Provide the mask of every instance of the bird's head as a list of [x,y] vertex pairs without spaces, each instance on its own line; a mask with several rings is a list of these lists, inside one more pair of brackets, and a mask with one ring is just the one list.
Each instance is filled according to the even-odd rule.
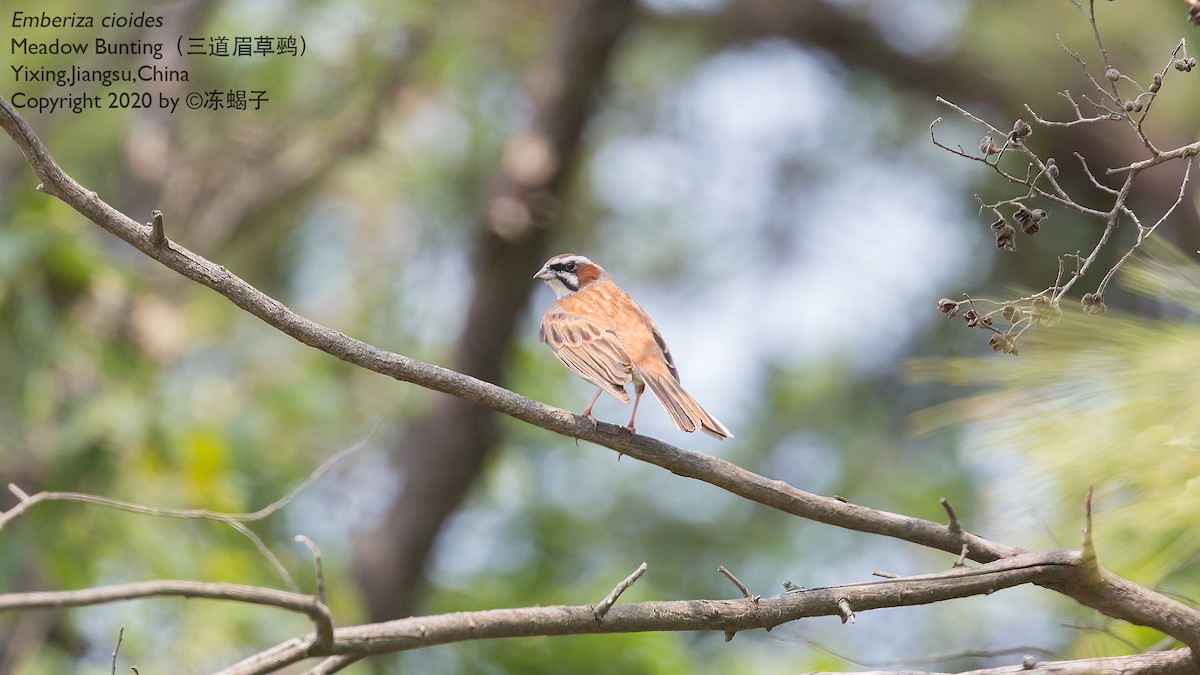
[[551,257],[533,278],[545,280],[554,291],[557,297],[561,298],[579,291],[605,278],[608,273],[596,263],[585,256],[576,254],[562,254]]

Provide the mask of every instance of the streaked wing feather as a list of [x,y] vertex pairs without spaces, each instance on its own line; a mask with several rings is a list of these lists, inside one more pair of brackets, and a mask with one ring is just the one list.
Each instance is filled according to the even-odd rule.
[[631,399],[623,387],[630,379],[631,359],[613,332],[605,330],[593,321],[574,313],[550,310],[543,317],[540,333],[542,338],[566,366],[585,379],[625,403]]

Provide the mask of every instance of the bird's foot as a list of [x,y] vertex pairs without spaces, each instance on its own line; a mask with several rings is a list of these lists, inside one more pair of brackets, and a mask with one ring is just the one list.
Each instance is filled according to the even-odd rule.
[[[590,407],[584,411],[580,416],[590,422],[594,430],[598,428],[598,420],[593,416],[592,416]],[[578,447],[579,443],[579,438],[575,437],[575,443]]]

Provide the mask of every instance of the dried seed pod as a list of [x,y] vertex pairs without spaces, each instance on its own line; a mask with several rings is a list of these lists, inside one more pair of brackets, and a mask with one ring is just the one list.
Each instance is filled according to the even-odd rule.
[[1014,124],[1013,129],[1009,136],[1010,140],[1014,142],[1018,142],[1032,134],[1032,128],[1030,124],[1023,120],[1018,118]]
[[1099,293],[1085,293],[1081,300],[1084,313],[1089,315],[1096,316],[1103,315],[1107,310],[1103,295]]
[[1046,163],[1045,171],[1051,178],[1057,178],[1060,174],[1060,170],[1054,158],[1049,158]]
[[974,309],[969,309],[964,313],[963,317],[967,327],[972,328],[979,326],[981,321],[980,317]]
[[1105,75],[1108,80],[1112,82],[1117,82],[1121,77],[1121,73],[1115,68],[1110,67],[1106,70]]
[[1133,112],[1135,108],[1135,105],[1133,101],[1126,101],[1123,105],[1123,109],[1127,112]]
[[1041,310],[1035,313],[1035,319],[1041,326],[1051,327],[1058,324],[1061,320],[1062,316],[1062,311],[1058,303],[1048,304],[1048,305]]
[[1016,356],[1019,354],[1015,344],[1014,336],[1010,333],[995,333],[989,340],[989,345],[994,351],[1007,353]]
[[1020,308],[1011,304],[1006,304],[1002,310],[1002,315],[1005,320],[1011,323],[1015,323],[1023,318],[1024,314]]
[[1008,225],[1005,219],[1001,217],[990,225],[990,228],[993,233],[998,234]]
[[990,133],[988,133],[981,139],[980,146],[980,152],[986,157],[998,153],[1000,149],[996,144]]
[[1013,218],[1019,225],[1024,226],[1032,219],[1032,212],[1024,206],[1020,206],[1013,214]]
[[996,246],[998,248],[1010,251],[1015,249],[1015,234],[1016,230],[1010,225],[1005,223],[1002,229],[996,233]]
[[1045,219],[1047,215],[1045,211],[1041,209],[1034,209],[1028,212],[1028,216],[1022,223],[1022,231],[1027,235],[1031,236],[1035,234],[1039,231],[1041,221]]
[[959,303],[947,298],[943,298],[938,300],[938,311],[949,317],[953,317],[958,313]]

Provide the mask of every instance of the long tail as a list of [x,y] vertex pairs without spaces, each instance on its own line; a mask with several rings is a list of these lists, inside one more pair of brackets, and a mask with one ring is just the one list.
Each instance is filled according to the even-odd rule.
[[676,379],[667,373],[655,374],[642,373],[643,379],[659,401],[676,427],[685,432],[692,432],[698,427],[706,433],[719,439],[732,438],[733,434],[715,418],[707,412],[684,390]]

